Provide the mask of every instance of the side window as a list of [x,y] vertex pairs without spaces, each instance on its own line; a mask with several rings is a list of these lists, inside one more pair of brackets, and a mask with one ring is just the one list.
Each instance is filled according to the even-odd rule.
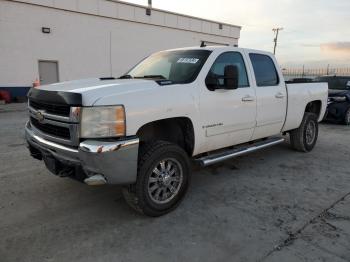
[[[239,79],[238,83],[239,83],[238,87],[240,88],[245,87],[249,87],[249,83],[246,70],[245,64],[243,58],[241,54],[237,52],[227,52],[222,54],[216,59],[216,60],[212,66],[209,73],[215,76],[219,76],[223,77],[224,75],[224,71],[226,66],[229,65],[233,65],[238,67]],[[224,85],[224,80],[223,78],[219,78],[218,80],[220,85]]]
[[344,90],[346,89],[347,84],[349,80],[350,79],[344,78],[346,77],[343,77],[339,78],[339,89]]
[[255,76],[257,84],[257,86],[263,87],[264,86],[275,86],[279,84],[279,79],[278,74],[273,61],[270,56],[259,54],[249,54],[253,67]]

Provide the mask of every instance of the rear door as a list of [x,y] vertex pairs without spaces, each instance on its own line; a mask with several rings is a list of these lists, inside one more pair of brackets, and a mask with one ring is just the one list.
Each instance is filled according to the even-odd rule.
[[285,121],[287,106],[287,93],[285,83],[282,76],[276,66],[276,62],[274,58],[267,54],[261,53],[248,52],[254,77],[254,82],[251,84],[255,86],[257,101],[257,108],[256,127],[252,139],[253,140],[266,137],[280,133]]

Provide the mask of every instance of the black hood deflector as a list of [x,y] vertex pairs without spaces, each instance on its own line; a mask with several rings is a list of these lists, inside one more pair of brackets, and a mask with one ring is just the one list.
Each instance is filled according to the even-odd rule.
[[62,105],[78,106],[82,106],[82,95],[78,93],[66,92],[58,91],[54,91],[40,90],[40,86],[39,88],[31,88],[28,93],[28,98],[31,99],[38,101],[42,101],[42,102],[55,104]]

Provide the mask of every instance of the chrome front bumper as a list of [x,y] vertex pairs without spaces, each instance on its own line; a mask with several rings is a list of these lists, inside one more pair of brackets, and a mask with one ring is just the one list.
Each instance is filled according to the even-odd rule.
[[107,142],[96,140],[87,140],[80,143],[78,148],[69,147],[52,142],[41,137],[35,133],[28,122],[25,127],[25,133],[28,144],[38,150],[44,155],[49,155],[64,164],[75,166],[80,166],[84,171],[88,178],[97,175],[102,175],[108,184],[131,184],[136,182],[137,172],[137,163],[138,155],[139,139],[135,138],[124,140]]

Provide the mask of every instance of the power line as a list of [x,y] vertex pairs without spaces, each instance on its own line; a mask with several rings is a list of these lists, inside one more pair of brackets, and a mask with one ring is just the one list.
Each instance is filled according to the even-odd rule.
[[272,53],[276,54],[277,43],[278,41],[279,31],[281,31],[284,29],[281,27],[277,28],[273,28],[272,31],[273,31],[275,35],[274,42],[274,52]]

